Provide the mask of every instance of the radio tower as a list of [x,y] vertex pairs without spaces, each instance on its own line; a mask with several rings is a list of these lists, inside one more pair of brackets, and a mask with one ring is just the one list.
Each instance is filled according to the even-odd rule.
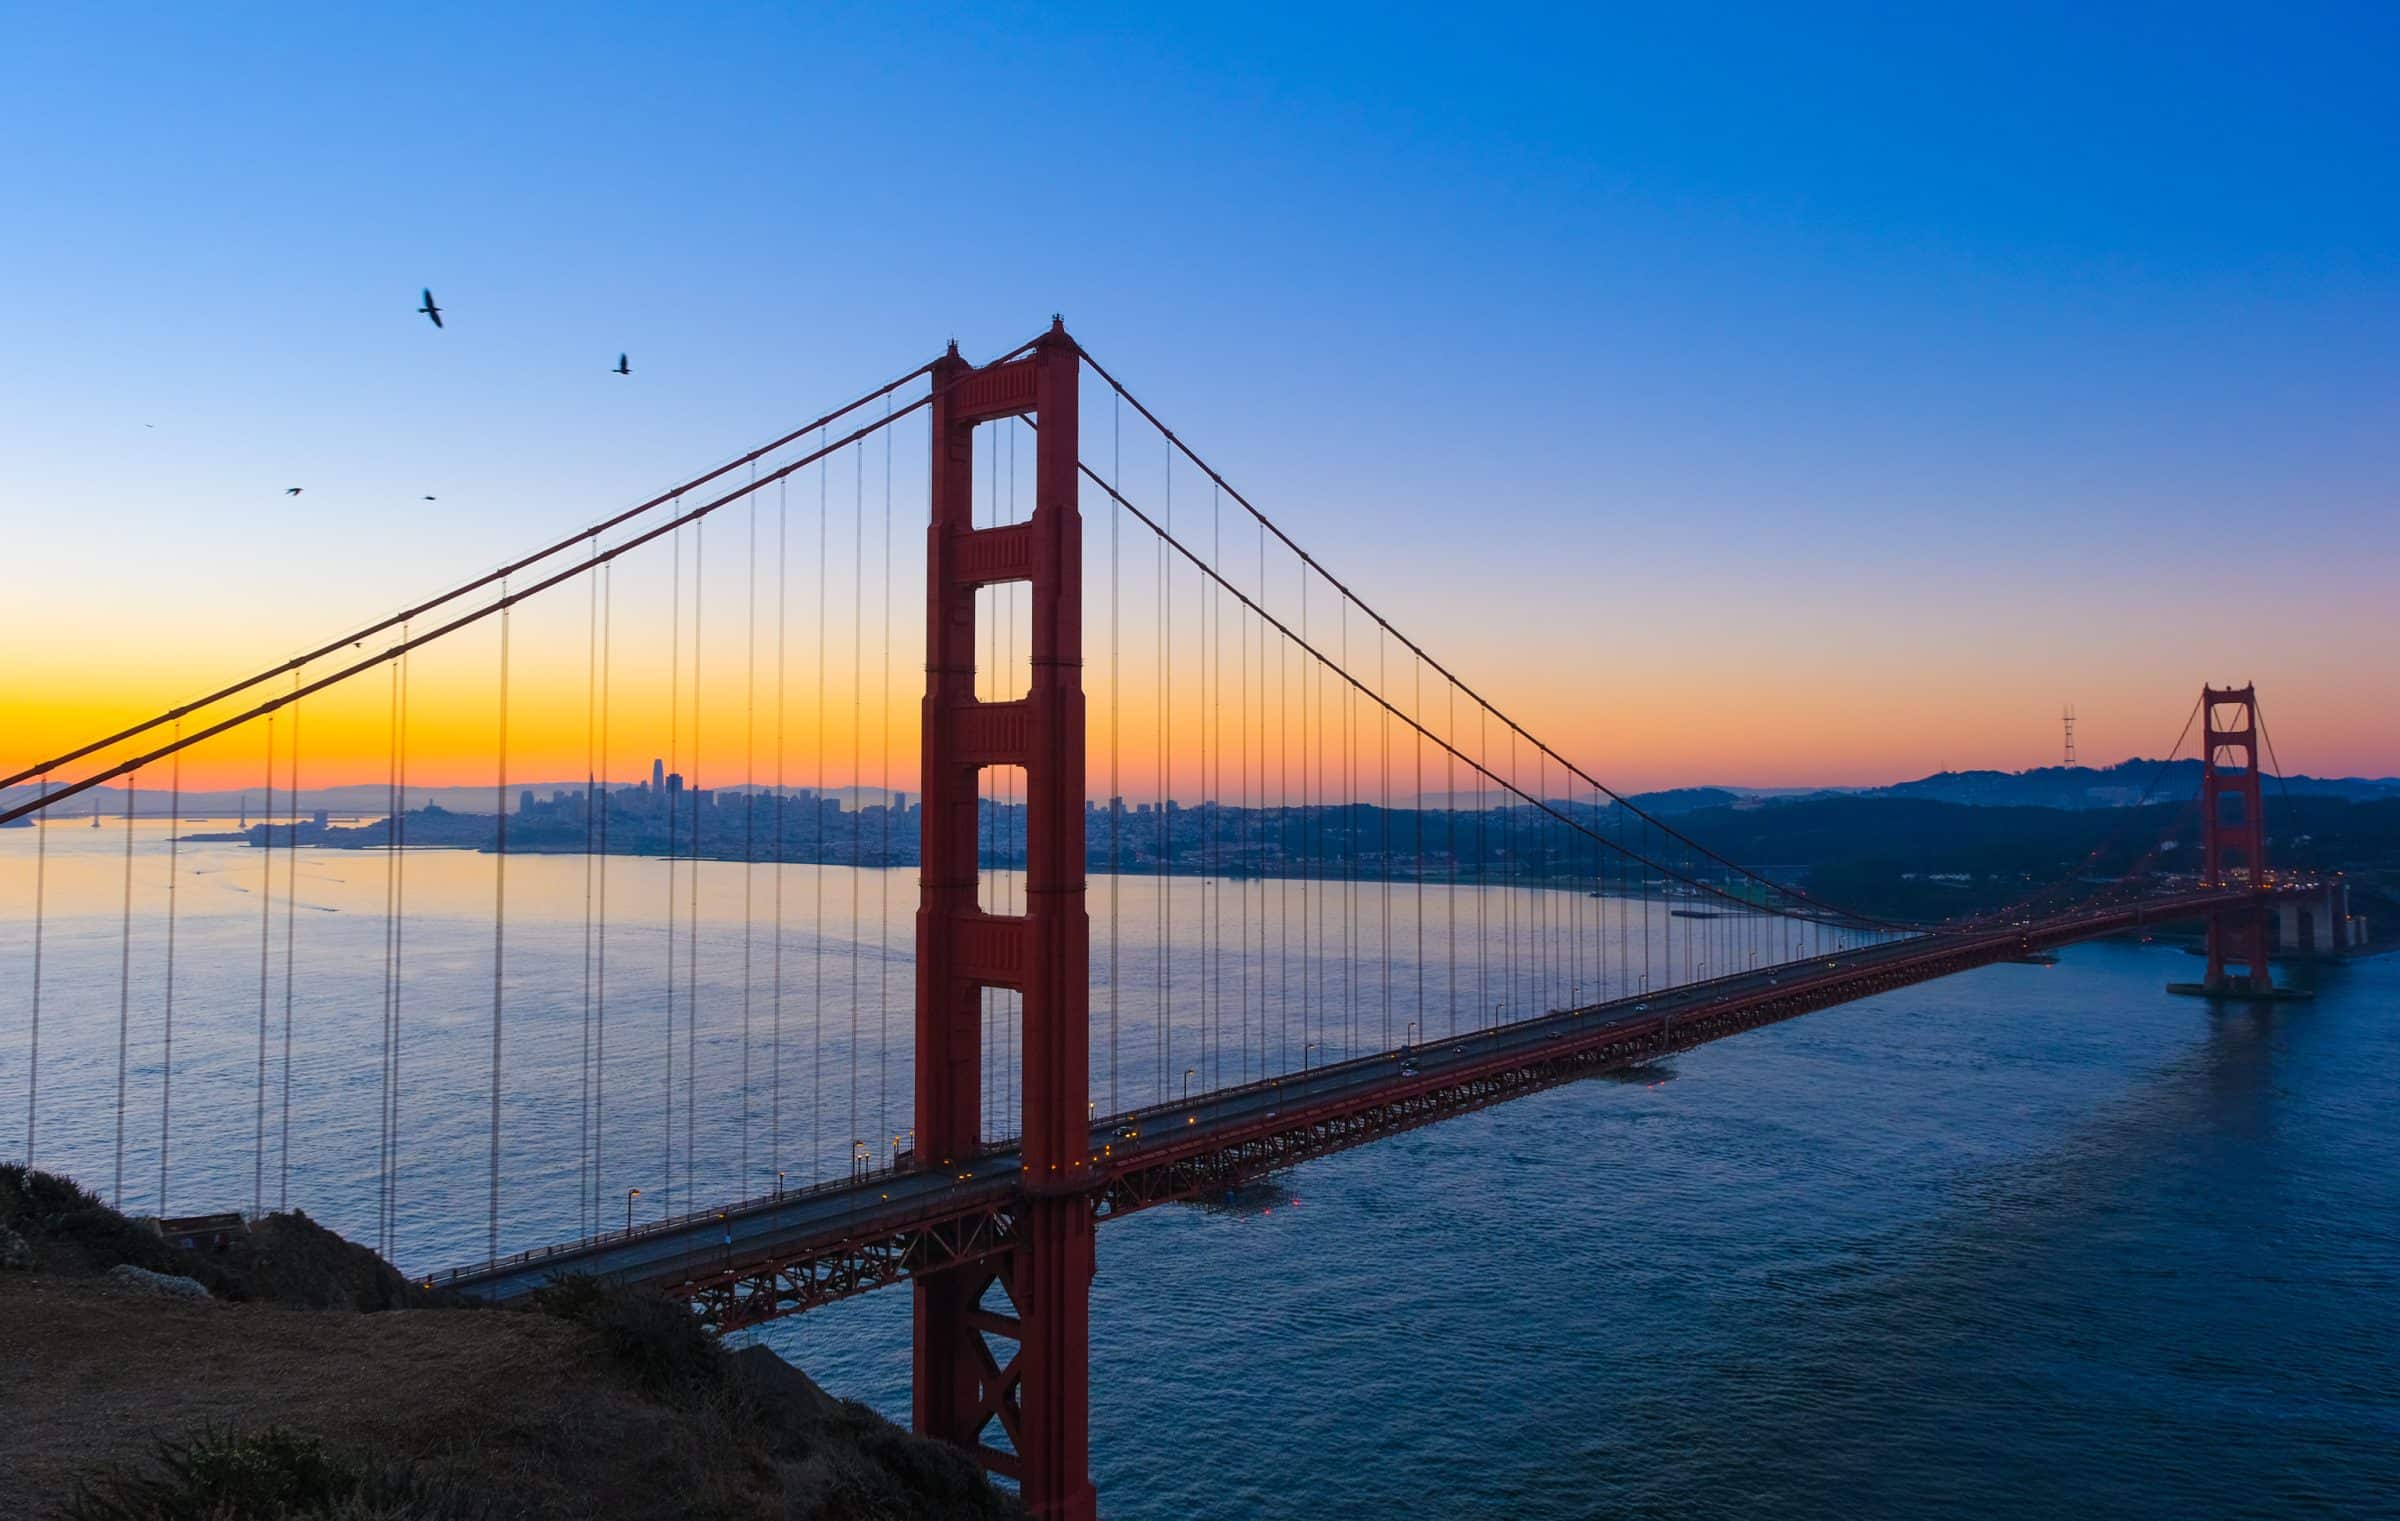
[[2062,710],[2062,716],[2064,735],[2064,765],[2069,768],[2077,766],[2077,758],[2075,736],[2075,711],[2070,704]]

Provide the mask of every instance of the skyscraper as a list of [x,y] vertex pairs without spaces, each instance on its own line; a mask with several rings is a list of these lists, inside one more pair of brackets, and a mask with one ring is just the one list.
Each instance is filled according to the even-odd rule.
[[665,776],[663,759],[654,758],[651,780],[651,788],[654,793],[663,793],[665,789]]

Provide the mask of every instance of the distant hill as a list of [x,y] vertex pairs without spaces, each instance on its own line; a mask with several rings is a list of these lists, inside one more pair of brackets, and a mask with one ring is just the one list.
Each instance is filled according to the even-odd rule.
[[[1981,770],[1943,773],[1884,787],[1859,789],[1852,796],[1868,798],[1905,798],[1981,806],[2083,809],[2128,807],[2147,795],[2150,802],[2176,802],[2197,797],[2202,769],[2198,759],[2175,761],[2164,766],[2156,760],[2132,759],[2110,767],[2047,767],[2018,772]],[[2269,793],[2363,801],[2400,798],[2400,779],[2290,777],[2266,779]]]
[[1629,801],[1652,816],[1671,816],[1687,814],[1704,809],[1738,806],[1760,795],[1745,789],[1739,790],[1715,786],[1698,786],[1662,790],[1634,795]]

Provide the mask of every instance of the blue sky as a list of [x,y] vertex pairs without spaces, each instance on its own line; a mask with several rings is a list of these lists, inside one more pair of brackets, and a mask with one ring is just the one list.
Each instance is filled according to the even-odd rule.
[[[4,58],[11,359],[0,382],[12,463],[8,648],[66,647],[77,670],[138,697],[282,651],[770,434],[957,336],[971,353],[1005,348],[1053,312],[1337,568],[1578,750],[1634,781],[1866,782],[1943,765],[2047,761],[2061,700],[2078,702],[2087,757],[2163,749],[2200,679],[2259,679],[2299,769],[2400,772],[2393,481],[2400,478],[2400,23],[2374,6],[1489,9],[737,8],[19,9]],[[130,545],[105,571],[139,616],[93,617],[94,544]],[[429,283],[452,312],[438,345],[408,308]],[[227,595],[266,563],[289,568],[270,595]],[[625,349],[638,384],[603,373]]]

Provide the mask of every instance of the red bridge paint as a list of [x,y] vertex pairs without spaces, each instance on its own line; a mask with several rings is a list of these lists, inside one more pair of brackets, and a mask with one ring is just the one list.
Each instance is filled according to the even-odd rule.
[[[2266,881],[2265,835],[2259,753],[2260,730],[2254,684],[2236,688],[2204,687],[2202,699],[2203,751],[2202,783],[2204,886],[2261,885]],[[2246,962],[2247,988],[2263,990],[2269,986],[2265,905],[2262,901],[2245,910],[2212,916],[2206,935],[2206,987],[2212,991],[2228,989],[2227,963]]]
[[[1081,686],[1081,525],[1078,496],[1080,350],[1056,321],[1025,357],[977,369],[951,351],[934,365],[920,905],[917,921],[916,1124],[919,1154],[946,1170],[977,1154],[981,1137],[978,996],[988,986],[1021,993],[1025,1031],[1020,1175],[1010,1191],[1008,1228],[968,1229],[948,1265],[914,1266],[913,1418],[917,1431],[968,1448],[987,1468],[1015,1479],[1034,1516],[1084,1521],[1097,1509],[1088,1473],[1088,1304],[1095,1249],[1088,1193],[1088,919],[1085,906],[1085,704]],[[1026,914],[987,915],[977,903],[979,771],[998,764],[1023,767],[1028,787]],[[978,424],[1029,413],[1038,416],[1034,512],[1026,525],[973,527],[972,442]],[[1032,594],[1031,690],[1019,701],[984,703],[975,696],[976,590],[1021,580]],[[1014,1314],[983,1306],[997,1283]],[[1008,1439],[1005,1451],[985,1440],[995,1423]]]

